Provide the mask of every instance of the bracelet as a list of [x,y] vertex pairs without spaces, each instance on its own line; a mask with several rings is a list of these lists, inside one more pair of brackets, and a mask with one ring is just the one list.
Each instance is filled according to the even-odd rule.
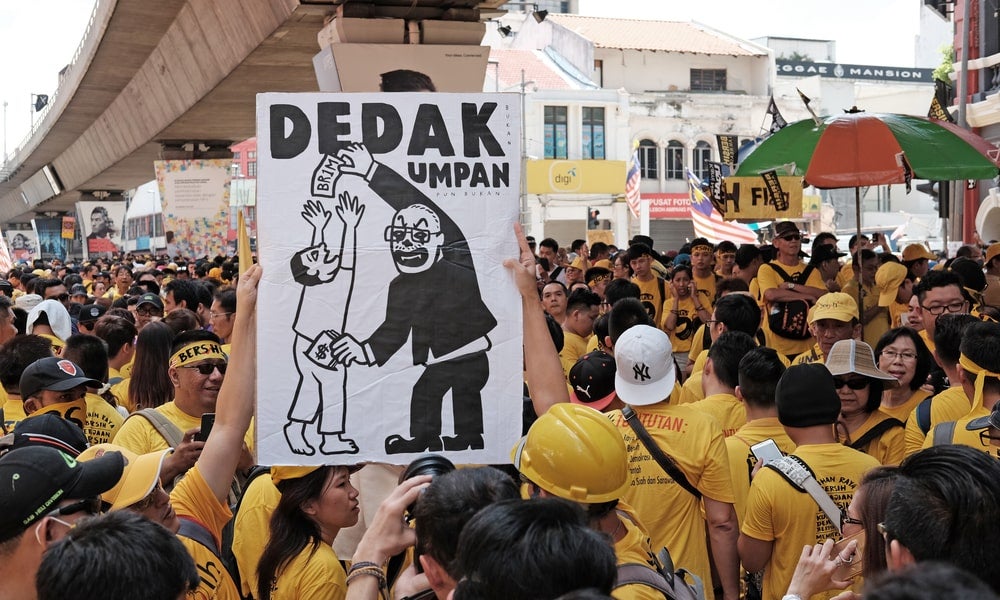
[[373,568],[381,570],[382,566],[370,561],[359,561],[352,564],[348,572],[350,574],[355,572],[364,568]]
[[376,578],[380,597],[384,599],[387,597],[388,586],[386,578],[384,573],[380,567],[375,567],[365,566],[355,569],[353,565],[350,573],[345,580],[348,587],[353,581],[362,576],[371,576]]

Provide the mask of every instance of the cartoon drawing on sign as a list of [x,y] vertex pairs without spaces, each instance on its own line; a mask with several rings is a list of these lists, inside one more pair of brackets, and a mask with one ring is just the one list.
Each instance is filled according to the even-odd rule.
[[[397,433],[385,439],[386,454],[449,450],[484,449],[481,391],[489,378],[489,363],[487,355],[492,343],[487,335],[498,323],[483,301],[467,240],[452,219],[407,180],[391,169],[376,162],[362,144],[352,144],[337,156],[343,162],[339,171],[364,177],[372,190],[396,211],[384,232],[398,274],[389,284],[385,319],[363,343],[347,332],[333,342],[333,355],[341,364],[384,365],[412,337],[413,364],[425,367],[411,391],[409,438]],[[444,397],[450,391],[453,405],[454,436],[442,436],[442,412]]]
[[[289,447],[294,454],[311,455],[316,451],[306,437],[312,427],[322,436],[321,454],[353,454],[359,452],[356,443],[345,435],[346,397],[346,370],[344,365],[335,363],[329,345],[344,331],[354,283],[356,247],[356,231],[366,208],[357,199],[342,191],[334,211],[342,225],[339,250],[330,248],[327,242],[332,213],[317,200],[309,200],[303,206],[302,216],[312,227],[311,245],[293,255],[290,265],[294,280],[303,286],[293,327],[295,332],[294,356],[299,378],[284,430]],[[337,167],[325,157],[312,183],[315,191],[322,167]],[[330,307],[343,308],[339,314],[331,314]],[[328,188],[333,196],[332,180]]]

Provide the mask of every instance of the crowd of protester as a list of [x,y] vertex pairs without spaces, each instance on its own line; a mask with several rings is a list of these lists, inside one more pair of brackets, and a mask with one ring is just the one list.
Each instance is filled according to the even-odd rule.
[[1000,267],[1000,244],[964,247],[949,261],[914,243],[894,253],[884,240],[856,236],[842,253],[833,234],[817,234],[809,247],[795,223],[776,223],[771,244],[739,246],[696,239],[673,251],[659,253],[650,237],[635,236],[626,247],[528,238],[516,227],[520,255],[504,261],[523,302],[524,392],[523,437],[504,466],[453,465],[441,455],[421,456],[404,469],[381,465],[259,466],[251,437],[255,392],[258,265],[239,276],[233,259],[185,261],[131,257],[80,264],[41,263],[11,270],[0,284],[0,385],[3,433],[0,453],[0,599],[253,598],[257,600],[415,598],[463,599],[648,598],[767,599],[998,598],[1000,580],[987,539],[1000,521]]

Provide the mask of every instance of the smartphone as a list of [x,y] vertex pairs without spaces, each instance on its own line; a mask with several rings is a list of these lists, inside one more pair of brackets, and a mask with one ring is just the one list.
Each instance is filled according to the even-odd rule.
[[214,425],[216,414],[214,413],[204,413],[201,418],[200,432],[194,437],[195,441],[199,441],[203,442],[206,441]]
[[777,446],[773,439],[770,438],[751,446],[751,451],[755,457],[765,465],[784,456]]
[[834,559],[840,554],[850,541],[857,540],[857,546],[851,562],[842,564],[837,570],[834,578],[841,580],[847,580],[861,575],[863,567],[864,548],[866,539],[864,530],[842,539],[835,543],[831,555]]

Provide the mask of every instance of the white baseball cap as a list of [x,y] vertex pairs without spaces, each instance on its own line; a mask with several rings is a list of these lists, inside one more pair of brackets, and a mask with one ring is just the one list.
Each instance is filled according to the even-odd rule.
[[644,406],[655,404],[665,400],[670,396],[676,381],[671,343],[667,334],[661,330],[647,325],[636,325],[625,331],[618,339],[614,346],[614,353],[617,369],[615,384],[618,395],[627,405]]

